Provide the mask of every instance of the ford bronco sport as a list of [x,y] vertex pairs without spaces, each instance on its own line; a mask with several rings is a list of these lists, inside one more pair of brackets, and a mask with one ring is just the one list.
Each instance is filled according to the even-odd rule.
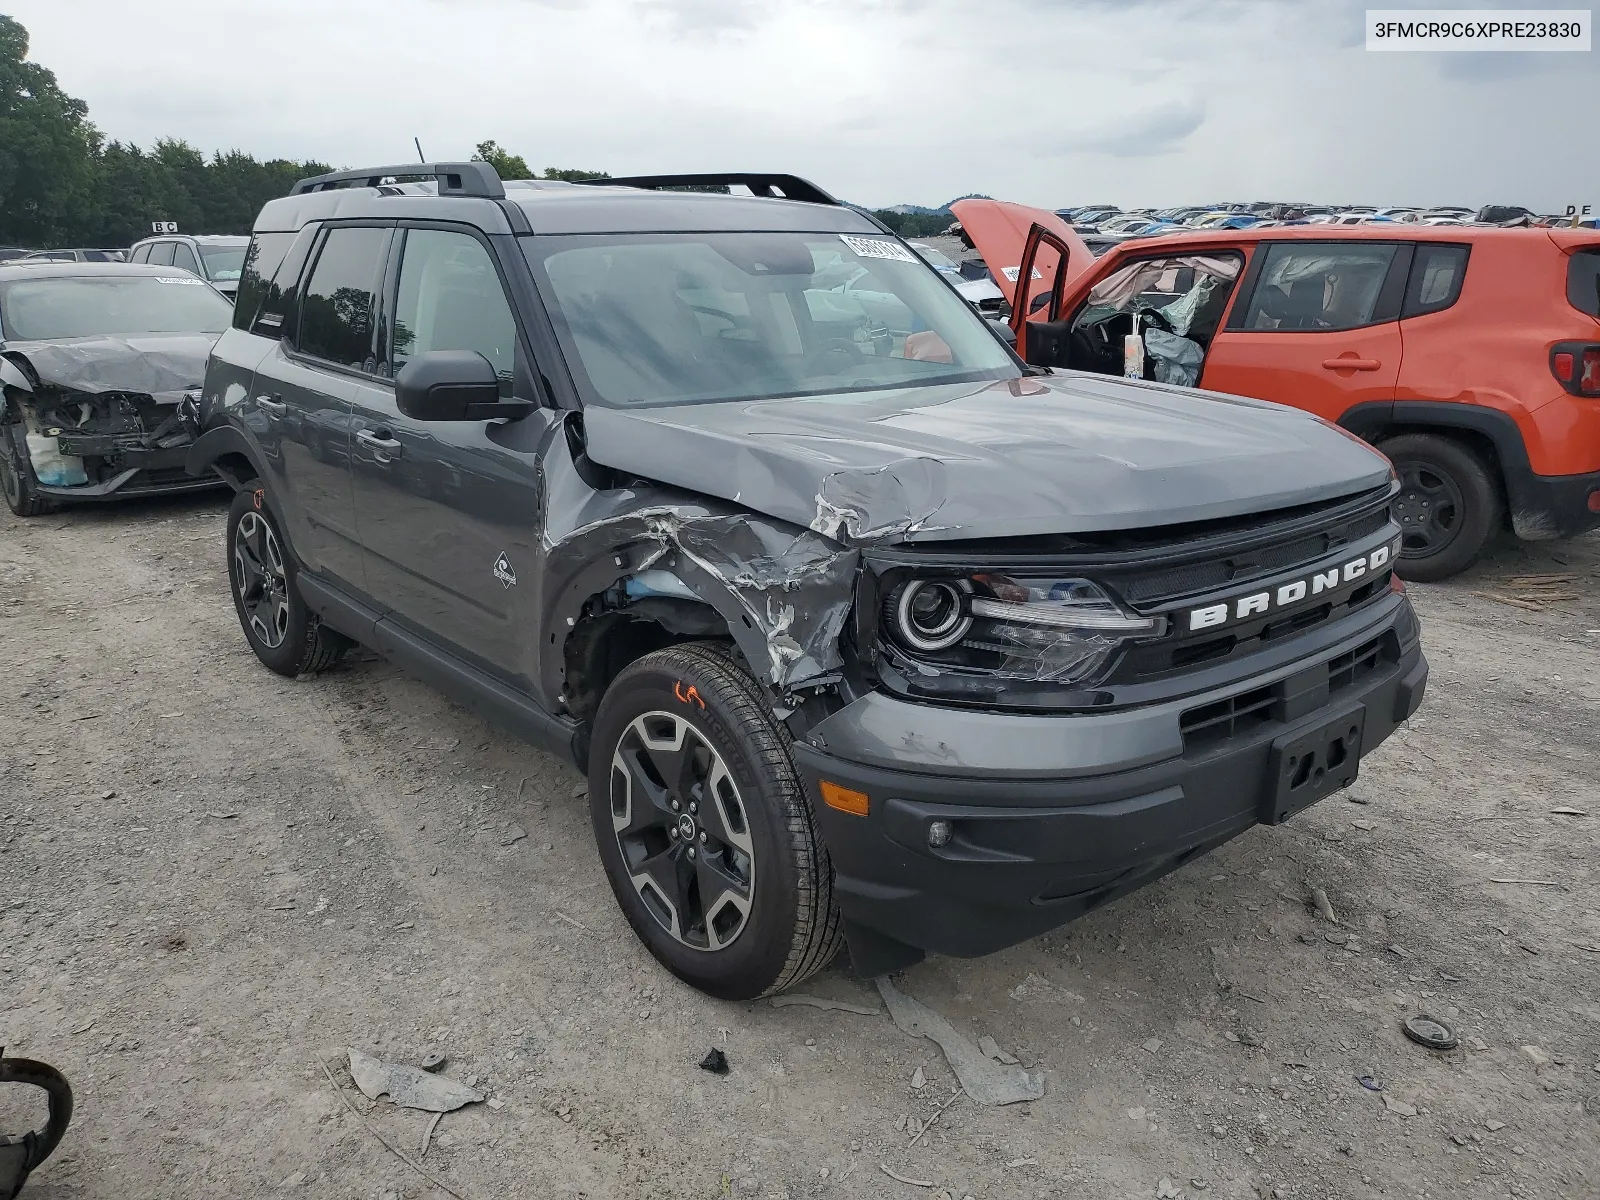
[[623,913],[664,966],[711,995],[746,999],[796,984],[846,945],[863,974],[901,968],[929,951],[978,956],[1050,929],[1170,871],[1259,823],[1277,824],[1342,785],[1422,699],[1427,669],[1405,587],[1391,574],[1401,533],[1389,511],[1398,485],[1385,458],[1345,432],[1296,410],[1141,382],[1029,368],[936,270],[874,221],[793,176],[670,176],[580,184],[502,182],[484,163],[374,168],[307,179],[259,214],[233,319],[210,361],[190,470],[221,472],[238,489],[226,531],[231,588],[246,638],[265,665],[288,676],[327,668],[352,641],[364,644],[584,770],[599,854]]

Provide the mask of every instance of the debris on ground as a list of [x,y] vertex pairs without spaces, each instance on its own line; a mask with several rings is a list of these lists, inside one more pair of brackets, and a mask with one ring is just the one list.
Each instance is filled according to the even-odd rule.
[[527,831],[515,822],[507,821],[499,837],[499,844],[503,846],[509,846],[528,837]]
[[433,1112],[448,1112],[485,1099],[485,1094],[463,1083],[404,1064],[386,1063],[353,1048],[347,1048],[349,1071],[352,1079],[363,1094],[375,1102],[386,1093],[397,1106]]
[[1528,1057],[1535,1067],[1539,1068],[1548,1065],[1551,1061],[1550,1055],[1540,1047],[1536,1045],[1524,1045],[1520,1048],[1524,1055]]
[[984,1035],[978,1039],[978,1046],[981,1052],[989,1058],[1006,1065],[1018,1065],[1020,1060],[1016,1057],[1001,1048],[992,1036]]
[[441,1071],[447,1062],[443,1053],[433,1052],[424,1056],[420,1064],[422,1070],[429,1073],[437,1073]]
[[1355,1077],[1357,1082],[1364,1088],[1369,1091],[1378,1092],[1382,1092],[1382,1084],[1374,1077],[1370,1075],[1364,1075]]
[[967,1095],[978,1103],[994,1106],[1041,1099],[1046,1094],[1043,1073],[1029,1073],[1019,1067],[1003,1066],[992,1061],[971,1041],[953,1027],[948,1020],[918,1001],[899,992],[884,975],[875,981],[896,1026],[909,1036],[929,1038],[939,1045]]
[[1407,1117],[1413,1117],[1417,1115],[1417,1109],[1412,1105],[1385,1093],[1382,1098],[1387,1110],[1400,1116]]
[[881,1007],[864,1005],[805,994],[790,993],[778,995],[771,998],[770,1003],[773,1007],[804,1006],[831,1011],[841,1011],[866,1016],[877,1016],[883,1011]]
[[1308,882],[1307,885],[1314,909],[1322,918],[1332,924],[1338,924],[1339,920],[1333,908],[1326,892],[1322,887],[1313,885]]
[[726,1076],[730,1071],[730,1067],[727,1057],[723,1050],[713,1047],[706,1054],[698,1064],[701,1069],[719,1076]]
[[926,1079],[924,1069],[919,1065],[914,1071],[910,1083],[910,1087],[914,1090],[920,1090],[926,1085]]
[[1161,1039],[1152,1037],[1141,1044],[1142,1049],[1153,1054],[1158,1052],[1164,1043]]
[[1158,1200],[1180,1200],[1182,1193],[1169,1177],[1163,1177],[1159,1180],[1155,1194]]
[[919,1180],[900,1175],[883,1163],[880,1163],[880,1169],[888,1176],[896,1181],[910,1186],[930,1189],[936,1186],[935,1182]]
[[1445,1051],[1455,1048],[1458,1044],[1458,1040],[1453,1030],[1442,1021],[1427,1014],[1418,1014],[1403,1021],[1402,1028],[1407,1038],[1420,1045],[1438,1051]]

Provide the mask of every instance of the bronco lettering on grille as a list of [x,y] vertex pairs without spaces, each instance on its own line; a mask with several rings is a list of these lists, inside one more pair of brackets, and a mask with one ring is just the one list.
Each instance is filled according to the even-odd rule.
[[1362,556],[1301,578],[1229,599],[1189,610],[1182,626],[1189,631],[1223,627],[1230,623],[1282,610],[1353,583],[1390,565],[1398,554],[1399,542],[1395,541]]

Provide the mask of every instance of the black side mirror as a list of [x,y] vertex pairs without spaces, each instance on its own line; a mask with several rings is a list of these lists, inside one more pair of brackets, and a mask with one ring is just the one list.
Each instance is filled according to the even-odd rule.
[[472,421],[519,418],[533,411],[536,406],[529,401],[502,399],[499,393],[500,380],[491,363],[478,351],[440,350],[421,354],[408,361],[395,377],[396,403],[401,413],[413,419],[427,421]]
[[1014,348],[1017,341],[1016,331],[1006,321],[991,317],[986,319],[995,333],[1003,340]]

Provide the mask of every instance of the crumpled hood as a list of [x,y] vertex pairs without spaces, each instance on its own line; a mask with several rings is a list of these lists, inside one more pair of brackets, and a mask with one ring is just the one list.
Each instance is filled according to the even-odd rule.
[[150,334],[126,338],[94,337],[48,341],[10,341],[4,346],[7,354],[20,354],[32,366],[42,384],[86,393],[117,392],[146,393],[158,399],[174,400],[203,383],[207,358],[219,335],[205,334]]
[[966,383],[816,397],[675,405],[631,410],[591,406],[584,411],[588,456],[604,466],[731,502],[849,543],[987,538],[1134,529],[1249,514],[1338,498],[1381,485],[1389,478],[1388,460],[1350,435],[1300,411],[1249,399],[1074,372],[989,383]]

